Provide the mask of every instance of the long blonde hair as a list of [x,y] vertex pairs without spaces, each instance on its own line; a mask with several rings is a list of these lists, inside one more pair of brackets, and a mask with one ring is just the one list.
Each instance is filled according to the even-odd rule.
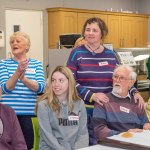
[[[81,100],[81,99],[78,95],[76,88],[76,84],[75,80],[71,71],[68,67],[62,66],[57,66],[52,72],[48,80],[48,86],[44,95],[43,95],[39,98],[38,102],[46,99],[48,99],[47,104],[50,108],[51,107],[53,111],[57,111],[59,115],[60,111],[60,109],[56,96],[53,91],[52,88],[51,84],[52,82],[52,77],[55,72],[59,72],[66,76],[66,77],[68,80],[69,86],[68,95],[69,105],[70,111],[72,111],[74,107],[74,101]],[[36,111],[37,114],[38,104],[39,103],[37,103],[35,111]]]

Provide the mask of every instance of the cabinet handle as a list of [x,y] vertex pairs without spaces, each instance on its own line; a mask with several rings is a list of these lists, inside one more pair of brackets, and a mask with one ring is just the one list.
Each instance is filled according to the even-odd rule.
[[136,46],[136,38],[135,40],[135,48]]
[[122,47],[122,39],[120,37],[120,47]]
[[122,40],[122,47],[124,47],[124,37]]

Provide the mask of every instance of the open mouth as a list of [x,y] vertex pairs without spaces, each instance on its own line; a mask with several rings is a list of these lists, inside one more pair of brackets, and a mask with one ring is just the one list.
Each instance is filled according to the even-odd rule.
[[118,84],[113,85],[116,87],[120,87],[120,85]]
[[18,47],[15,47],[12,49],[17,50],[18,50]]

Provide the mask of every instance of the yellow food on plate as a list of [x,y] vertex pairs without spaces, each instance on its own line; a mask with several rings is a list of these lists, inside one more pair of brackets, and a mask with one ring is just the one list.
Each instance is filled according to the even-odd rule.
[[125,138],[129,138],[133,137],[133,134],[129,132],[125,132],[120,135]]

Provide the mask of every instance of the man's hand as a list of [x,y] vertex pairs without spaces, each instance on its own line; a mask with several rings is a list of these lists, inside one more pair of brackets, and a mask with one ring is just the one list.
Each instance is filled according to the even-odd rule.
[[143,127],[143,129],[148,130],[150,130],[150,123],[145,123]]
[[143,132],[143,130],[138,128],[133,128],[135,129],[129,129],[128,132]]

